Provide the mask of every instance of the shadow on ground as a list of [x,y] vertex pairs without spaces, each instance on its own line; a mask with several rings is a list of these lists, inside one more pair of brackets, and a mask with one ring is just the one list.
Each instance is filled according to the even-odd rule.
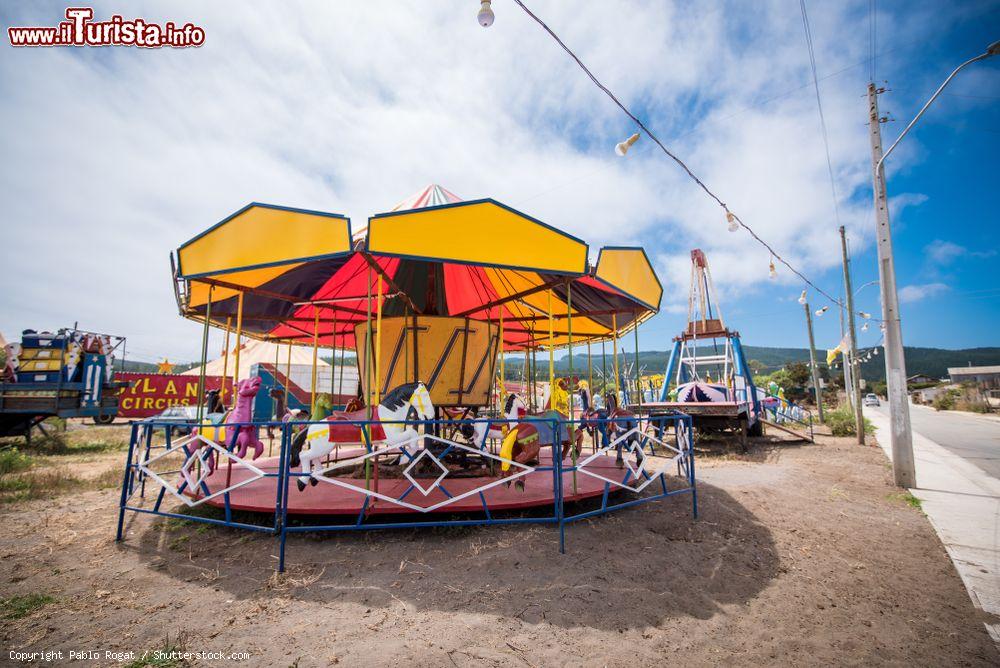
[[436,610],[517,618],[529,623],[543,621],[563,627],[586,627],[621,630],[656,625],[667,618],[687,616],[705,619],[720,611],[721,605],[742,604],[754,598],[779,572],[779,558],[769,530],[727,492],[706,484],[698,484],[700,519],[692,520],[690,496],[681,495],[568,526],[565,555],[558,552],[558,530],[550,524],[299,534],[288,537],[288,572],[272,577],[278,544],[274,536],[158,519],[125,545],[162,572],[183,581],[226,591],[238,598],[253,599],[283,595],[299,601],[323,604],[351,602],[379,611],[406,605],[409,610]]

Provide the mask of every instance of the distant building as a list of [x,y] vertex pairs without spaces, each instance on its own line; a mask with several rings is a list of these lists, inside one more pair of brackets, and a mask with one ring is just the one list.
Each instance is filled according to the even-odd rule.
[[907,382],[909,385],[918,384],[937,383],[938,379],[922,374],[917,374],[907,378]]
[[962,367],[948,368],[949,377],[952,383],[970,383],[975,385],[982,390],[995,389],[1000,389],[1000,366],[970,366]]

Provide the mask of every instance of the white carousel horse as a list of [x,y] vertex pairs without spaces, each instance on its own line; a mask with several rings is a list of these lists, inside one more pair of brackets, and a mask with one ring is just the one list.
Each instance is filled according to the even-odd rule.
[[527,413],[527,405],[516,393],[510,393],[507,397],[503,412],[503,419],[485,422],[464,423],[459,431],[477,447],[481,446],[484,442],[484,438],[502,440],[506,435],[509,429],[518,423]]
[[[379,444],[389,447],[408,441],[419,434],[411,422],[431,420],[435,414],[429,392],[422,382],[403,384],[389,392],[372,411],[371,419],[374,423],[368,427],[370,441],[373,451]],[[337,445],[345,443],[364,444],[365,438],[359,421],[366,421],[366,409],[356,411],[331,413],[321,424],[311,424],[297,435],[292,446],[290,461],[291,468],[301,465],[301,473],[308,474],[312,485],[318,484],[314,469]],[[298,490],[303,491],[307,485],[300,476],[297,481]],[[308,449],[302,450],[307,443]]]

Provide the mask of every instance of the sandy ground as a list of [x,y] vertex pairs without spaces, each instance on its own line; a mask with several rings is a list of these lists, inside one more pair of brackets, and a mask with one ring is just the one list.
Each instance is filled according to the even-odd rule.
[[[9,662],[9,651],[152,650],[179,643],[188,651],[250,652],[246,665],[391,665],[464,666],[661,665],[671,660],[693,665],[741,664],[832,665],[997,665],[1000,657],[926,517],[897,496],[881,451],[825,436],[817,447],[758,443],[748,456],[702,457],[698,462],[700,518],[691,519],[689,497],[677,497],[569,527],[566,555],[558,554],[557,533],[552,527],[528,526],[296,536],[289,539],[287,575],[274,576],[277,541],[272,537],[140,516],[129,521],[126,543],[113,543],[118,492],[109,489],[0,508],[0,596],[47,594],[55,599],[31,614],[0,626],[1,663]],[[192,665],[234,665],[210,659]]]

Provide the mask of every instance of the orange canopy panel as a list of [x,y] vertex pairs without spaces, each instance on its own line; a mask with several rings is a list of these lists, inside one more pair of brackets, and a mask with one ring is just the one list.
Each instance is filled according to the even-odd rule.
[[587,243],[491,199],[464,202],[440,187],[431,185],[390,212],[371,217],[365,230],[351,238],[350,220],[340,215],[253,203],[179,247],[174,275],[179,307],[184,316],[203,321],[211,298],[210,321],[214,326],[235,326],[239,293],[243,294],[243,332],[255,338],[327,346],[355,346],[355,330],[380,308],[384,317],[415,316],[448,316],[502,324],[504,350],[565,346],[572,341],[603,340],[652,316],[659,308],[663,288],[642,248],[609,247],[601,249],[596,266],[589,266]]

